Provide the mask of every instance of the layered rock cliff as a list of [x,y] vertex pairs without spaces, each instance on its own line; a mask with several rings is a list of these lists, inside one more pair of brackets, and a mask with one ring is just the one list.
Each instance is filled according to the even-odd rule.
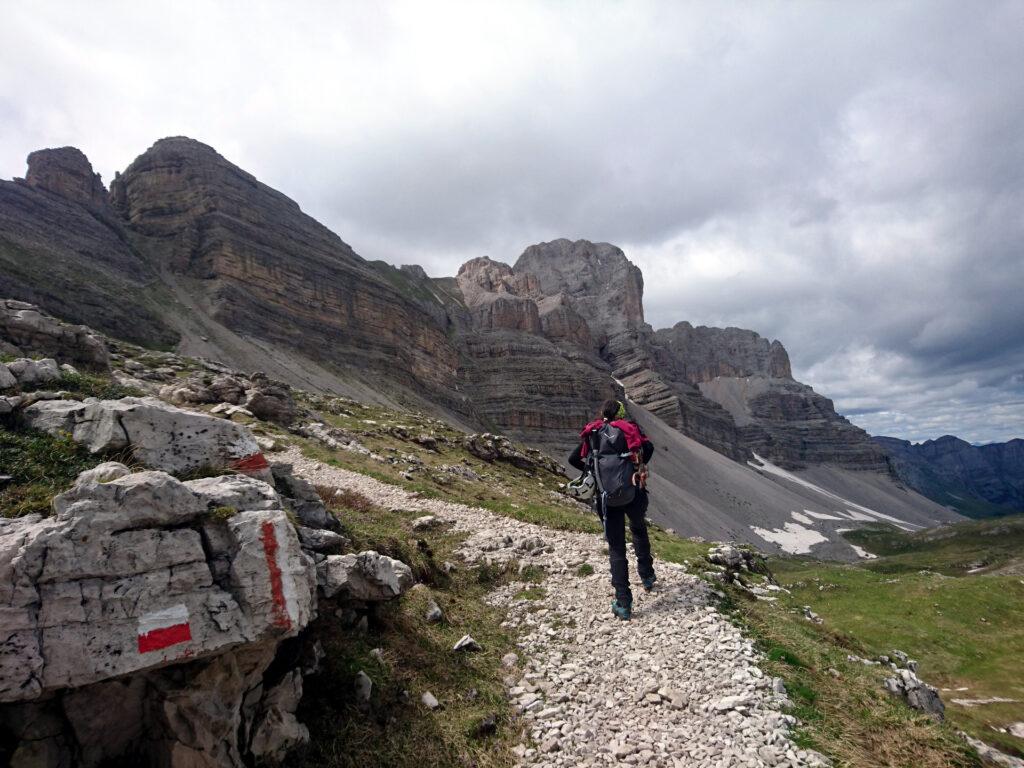
[[196,280],[193,286],[202,292],[213,318],[234,331],[294,349],[329,366],[361,374],[386,386],[395,384],[421,393],[437,403],[457,407],[463,404],[455,393],[457,358],[443,328],[332,232],[302,212],[296,203],[225,160],[211,148],[188,138],[163,139],[134,161],[112,185],[111,199],[138,243],[164,270]]
[[239,368],[261,368],[294,384],[440,410],[467,425],[496,429],[553,451],[565,448],[602,398],[621,392],[685,434],[740,462],[759,454],[789,468],[825,462],[849,468],[886,470],[885,457],[864,433],[836,414],[830,401],[792,379],[786,349],[747,330],[694,327],[685,322],[658,332],[644,321],[642,273],[618,247],[605,243],[561,240],[529,246],[512,266],[483,257],[464,264],[454,279],[429,279],[422,269],[369,262],[288,199],[199,142],[181,137],[159,140],[113,180],[109,196],[83,154],[71,148],[33,152],[25,181],[0,183],[0,260],[11,268],[0,272],[0,291],[120,337],[158,346],[173,343],[179,331],[187,352],[218,358]]
[[29,156],[27,176],[24,180],[0,181],[0,294],[36,304],[67,320],[88,325],[121,338],[152,346],[171,346],[179,337],[159,315],[149,288],[157,277],[140,253],[128,243],[126,230],[107,202],[105,189],[83,153],[73,148],[35,151]]
[[590,326],[562,296],[546,296],[535,275],[515,272],[510,266],[484,257],[463,264],[451,289],[456,301],[449,309],[458,343],[467,362],[459,372],[467,392],[487,423],[516,437],[560,453],[601,401],[614,393],[609,366],[594,352]]
[[[643,320],[643,276],[620,249],[605,243],[559,240],[528,247],[513,267],[503,272],[502,287],[540,303],[554,301],[584,321],[590,334],[577,334],[573,343],[604,361],[629,398],[686,434],[736,460],[746,460],[756,453],[791,469],[810,464],[829,463],[848,468],[888,471],[885,457],[864,432],[837,414],[831,401],[793,379],[788,354],[779,341],[770,342],[750,330],[697,327],[683,321],[670,329],[655,331]],[[508,286],[530,286],[513,290]]]

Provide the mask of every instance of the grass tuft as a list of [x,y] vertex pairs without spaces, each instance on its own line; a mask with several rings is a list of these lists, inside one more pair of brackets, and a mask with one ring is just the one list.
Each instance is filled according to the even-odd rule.
[[101,463],[111,457],[90,455],[87,449],[74,443],[69,435],[54,437],[40,431],[6,429],[0,428],[0,474],[11,476],[11,480],[0,488],[0,515],[11,518],[37,513],[45,516],[49,514],[53,497],[69,488],[80,473]]

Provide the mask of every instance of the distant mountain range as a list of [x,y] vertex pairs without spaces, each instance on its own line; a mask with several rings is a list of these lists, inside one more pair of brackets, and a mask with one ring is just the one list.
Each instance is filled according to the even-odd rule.
[[559,455],[573,444],[577,431],[606,396],[624,396],[673,458],[657,456],[654,515],[680,532],[748,540],[763,546],[855,557],[838,531],[852,522],[889,519],[913,528],[959,518],[945,504],[971,515],[934,489],[963,488],[964,496],[997,506],[1021,498],[1012,478],[971,483],[942,464],[922,464],[897,441],[872,437],[835,412],[831,401],[793,378],[785,347],[746,329],[695,327],[685,321],[657,331],[643,321],[643,276],[620,249],[607,243],[561,240],[531,245],[512,266],[483,257],[466,262],[454,277],[430,278],[419,266],[367,261],[293,202],[195,140],[180,138],[160,139],[105,188],[80,150],[65,148],[31,153],[26,178],[0,182],[0,295],[38,304],[53,314],[141,344],[220,360],[238,369],[262,371],[306,389],[331,391],[370,402],[428,410],[465,429],[500,431]]
[[897,475],[909,486],[924,495],[967,516],[980,517],[1024,512],[1024,440],[1016,439],[1003,443],[973,445],[954,436],[948,435],[917,444],[891,437],[874,437],[874,441],[887,453]]

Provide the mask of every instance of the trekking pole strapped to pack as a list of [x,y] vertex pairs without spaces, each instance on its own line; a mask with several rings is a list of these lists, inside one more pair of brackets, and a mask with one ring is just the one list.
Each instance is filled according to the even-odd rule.
[[594,500],[596,513],[601,521],[604,534],[607,540],[606,505],[606,494],[601,481],[597,458],[597,453],[594,443],[594,434],[592,433],[586,437],[589,448],[588,457],[588,464],[589,470],[594,478],[597,488],[597,493]]

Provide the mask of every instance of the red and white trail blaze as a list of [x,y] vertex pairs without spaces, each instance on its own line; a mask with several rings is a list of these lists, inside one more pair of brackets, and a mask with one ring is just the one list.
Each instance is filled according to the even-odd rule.
[[272,602],[273,624],[280,629],[291,630],[293,623],[294,585],[291,581],[290,577],[286,580],[279,561],[281,553],[275,522],[267,521],[261,524],[260,536],[263,546],[268,571]]
[[192,640],[188,609],[184,604],[178,604],[168,608],[144,614],[139,620],[137,638],[139,654],[157,651]]
[[257,474],[269,468],[269,463],[261,451],[239,459],[232,463],[231,467],[245,474]]

